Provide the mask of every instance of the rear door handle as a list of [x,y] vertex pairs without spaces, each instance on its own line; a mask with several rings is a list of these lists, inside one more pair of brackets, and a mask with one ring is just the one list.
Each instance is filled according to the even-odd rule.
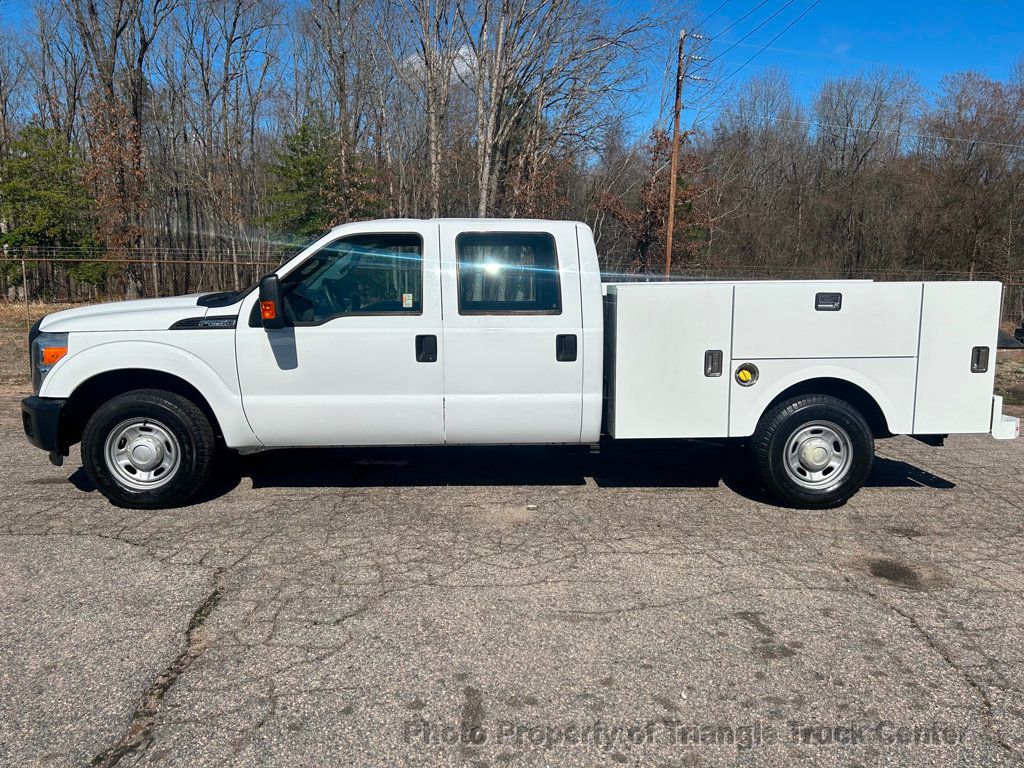
[[556,336],[556,360],[562,362],[569,362],[577,360],[577,336],[573,334],[560,334]]
[[986,373],[988,369],[990,352],[989,347],[985,346],[977,346],[972,349],[971,366],[971,372],[976,373]]
[[436,335],[417,335],[415,339],[415,344],[416,358],[417,362],[432,363],[437,361],[437,339]]

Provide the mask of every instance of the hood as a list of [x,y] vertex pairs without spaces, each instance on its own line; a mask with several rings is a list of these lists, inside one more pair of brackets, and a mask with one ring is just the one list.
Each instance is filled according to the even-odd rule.
[[197,304],[197,300],[201,293],[184,296],[106,303],[65,310],[48,315],[42,320],[39,328],[41,332],[115,331],[133,331],[166,330],[175,322],[192,317],[205,317],[208,308]]

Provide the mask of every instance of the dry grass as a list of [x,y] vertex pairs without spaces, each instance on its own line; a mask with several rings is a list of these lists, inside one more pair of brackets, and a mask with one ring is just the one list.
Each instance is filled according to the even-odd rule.
[[29,302],[27,315],[24,304],[2,302],[0,306],[0,394],[30,394],[31,378],[28,359],[27,336],[29,327],[45,315],[75,306],[68,304],[52,304],[36,302]]
[[[1018,353],[1008,353],[1004,351],[997,355],[995,392],[1004,398],[1005,411],[1013,415],[1024,416],[1024,358],[1020,357]],[[1012,336],[1017,325],[1011,322],[1004,322],[1001,326],[1001,330]],[[1014,354],[1013,358],[1009,358],[1009,354]]]
[[997,363],[996,374],[996,393],[1002,395],[1006,404],[1019,407],[1024,405],[1024,359],[1001,360]]

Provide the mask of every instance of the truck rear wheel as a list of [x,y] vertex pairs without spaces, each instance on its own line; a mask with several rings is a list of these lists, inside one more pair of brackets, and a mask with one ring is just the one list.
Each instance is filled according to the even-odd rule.
[[827,395],[803,395],[782,402],[767,411],[761,418],[752,441],[752,449],[764,482],[779,501],[795,507],[808,508],[827,508],[843,504],[863,485],[870,471],[874,455],[873,433],[860,413],[846,402]]
[[83,466],[93,483],[113,504],[129,508],[163,508],[181,504],[197,492],[209,478],[216,446],[213,430],[207,416],[190,400],[170,392],[152,389],[128,391],[99,407],[86,424],[81,449]]

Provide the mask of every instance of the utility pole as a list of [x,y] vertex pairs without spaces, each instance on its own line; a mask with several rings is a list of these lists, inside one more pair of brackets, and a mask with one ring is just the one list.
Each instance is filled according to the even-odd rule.
[[685,64],[686,58],[684,52],[687,32],[684,28],[680,33],[678,45],[678,57],[674,107],[674,125],[673,130],[668,211],[668,217],[666,231],[665,278],[670,277],[675,215],[675,207],[678,166],[678,150],[680,139],[680,120],[682,87],[685,76]]

